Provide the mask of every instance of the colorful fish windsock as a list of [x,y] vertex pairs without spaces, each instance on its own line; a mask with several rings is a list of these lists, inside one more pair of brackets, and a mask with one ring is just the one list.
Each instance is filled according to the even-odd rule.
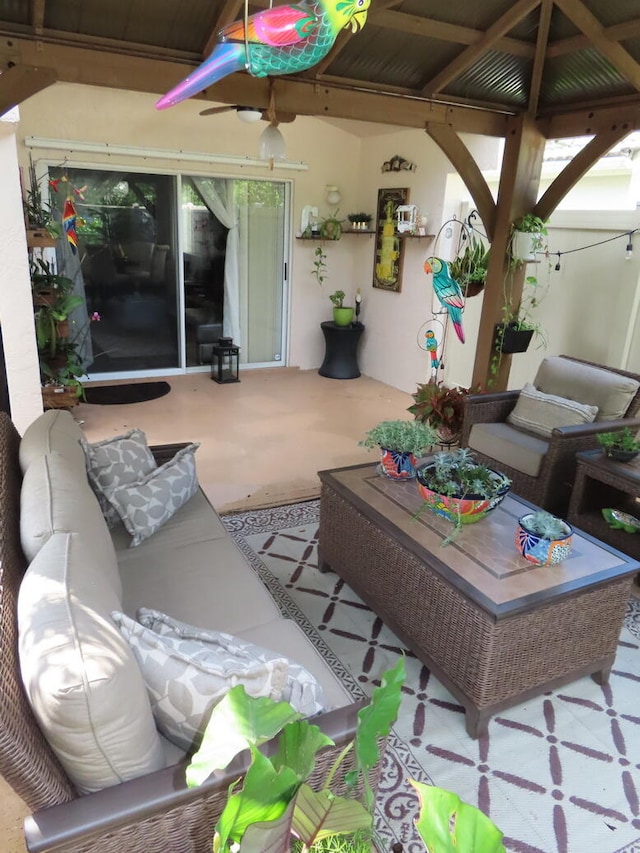
[[73,254],[76,254],[78,244],[76,228],[77,214],[72,198],[68,197],[65,201],[62,220],[62,224]]

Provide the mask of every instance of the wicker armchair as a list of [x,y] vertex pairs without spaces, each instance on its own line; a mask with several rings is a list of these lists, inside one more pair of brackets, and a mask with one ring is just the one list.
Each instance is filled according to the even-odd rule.
[[[27,565],[20,543],[19,520],[21,474],[18,459],[19,435],[5,413],[0,413],[0,773],[34,813],[25,820],[26,848],[33,853],[60,851],[67,853],[181,853],[210,853],[213,827],[225,804],[229,785],[246,771],[248,756],[244,752],[223,772],[216,773],[200,787],[188,789],[185,782],[185,762],[91,794],[80,796],[43,736],[29,705],[21,681],[18,653],[17,602],[19,587]],[[314,721],[337,744],[321,753],[310,784],[318,786],[324,782],[327,771],[345,744],[354,737],[357,712],[363,703],[355,703],[318,716]],[[371,774],[372,785],[377,785],[378,766]]]
[[[460,446],[470,447],[478,460],[503,472],[512,479],[512,488],[515,493],[559,516],[566,516],[576,470],[576,452],[598,448],[596,436],[600,432],[621,430],[628,426],[635,433],[640,427],[640,386],[631,399],[622,417],[611,420],[596,420],[592,423],[555,427],[547,439],[510,425],[507,420],[519,400],[520,391],[472,394],[466,398]],[[570,364],[599,368],[623,378],[640,382],[640,376],[626,371],[560,355],[557,359],[567,360],[563,368],[568,368]],[[495,456],[483,452],[489,445],[495,447]],[[473,430],[476,424],[492,425],[488,428]],[[491,443],[486,442],[486,434],[492,430]],[[532,473],[538,464],[537,473]]]

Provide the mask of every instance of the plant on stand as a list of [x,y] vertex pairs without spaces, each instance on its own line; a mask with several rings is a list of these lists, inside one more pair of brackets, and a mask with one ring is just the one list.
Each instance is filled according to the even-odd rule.
[[415,402],[407,411],[413,414],[415,418],[423,423],[427,424],[435,430],[440,444],[455,444],[459,439],[463,423],[465,398],[470,393],[470,389],[456,387],[448,388],[443,383],[433,380],[426,383],[418,385],[417,390],[412,396]]
[[332,294],[329,297],[333,305],[333,320],[336,325],[342,326],[346,326],[350,325],[353,319],[354,307],[344,306],[345,293],[341,290],[337,290]]
[[419,421],[394,420],[381,422],[371,430],[367,432],[364,439],[358,444],[368,449],[379,448],[381,455],[380,472],[393,479],[410,479],[416,477],[416,458],[423,454],[426,448],[433,446],[437,441],[438,436],[432,427]]
[[640,440],[631,431],[627,426],[623,430],[600,433],[596,434],[596,440],[603,451],[604,455],[609,457],[617,461],[630,461],[636,457],[640,452]]

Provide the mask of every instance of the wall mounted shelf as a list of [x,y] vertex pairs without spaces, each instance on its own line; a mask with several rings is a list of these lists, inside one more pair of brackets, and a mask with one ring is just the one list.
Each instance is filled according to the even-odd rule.
[[[406,233],[395,232],[395,236],[401,239],[434,239],[435,235],[433,234],[425,234],[425,235]],[[333,238],[327,238],[320,235],[314,235],[309,237],[301,236],[296,236],[296,240],[334,242]],[[372,236],[376,234],[376,231],[372,230],[365,231],[363,230],[343,230],[341,236],[354,235],[367,235]]]

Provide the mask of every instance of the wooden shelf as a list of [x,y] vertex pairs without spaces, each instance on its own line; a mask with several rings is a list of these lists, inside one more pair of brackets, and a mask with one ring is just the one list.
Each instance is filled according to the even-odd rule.
[[26,233],[27,239],[27,244],[28,248],[44,248],[48,247],[52,248],[56,246],[56,238],[50,236],[45,229],[27,229]]
[[[434,239],[435,234],[427,234],[423,235],[407,233],[395,232],[394,236],[398,237],[400,239]],[[352,235],[367,235],[372,236],[376,234],[376,230],[350,230],[346,229],[341,232],[341,236]],[[315,235],[310,237],[300,236],[296,236],[296,240],[315,241],[320,241],[335,242],[334,238],[329,238],[319,235]]]

